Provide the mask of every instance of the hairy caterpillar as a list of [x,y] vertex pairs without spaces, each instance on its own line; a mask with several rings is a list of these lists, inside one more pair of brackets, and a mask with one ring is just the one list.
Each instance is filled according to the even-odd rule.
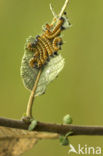
[[53,53],[53,48],[51,44],[48,39],[47,40],[43,34],[41,37],[39,35],[37,39],[39,40],[37,41],[40,41],[45,47],[47,51],[49,56],[51,56]]
[[55,27],[51,33],[50,28],[52,28],[48,25],[45,26],[49,28],[47,29],[45,34],[44,34],[48,39],[52,39],[57,36],[60,35],[61,31],[63,30],[63,26],[62,26],[64,22],[64,18],[62,17],[61,17],[58,22],[56,26]]
[[47,62],[49,60],[50,56],[56,55],[59,49],[60,51],[61,47],[61,46],[63,42],[62,43],[62,38],[60,36],[62,30],[64,30],[64,26],[63,26],[65,22],[65,19],[67,18],[62,17],[58,19],[57,20],[57,21],[55,25],[51,24],[52,25],[46,24],[45,27],[46,28],[43,33],[43,34],[36,36],[35,41],[33,43],[29,43],[27,46],[27,49],[32,52],[34,53],[33,57],[30,61],[29,63],[32,68],[40,68],[44,66]]
[[57,50],[61,49],[61,46],[63,42],[62,43],[62,38],[60,37],[55,37],[53,41],[53,45],[52,43],[54,49],[56,50],[54,51],[59,51]]

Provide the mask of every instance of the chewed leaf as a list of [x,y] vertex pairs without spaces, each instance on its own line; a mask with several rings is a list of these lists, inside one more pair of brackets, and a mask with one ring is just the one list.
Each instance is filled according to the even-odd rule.
[[[58,56],[52,57],[51,58],[47,65],[45,65],[45,68],[44,68],[39,81],[36,92],[35,96],[38,96],[44,93],[48,84],[55,79],[63,68],[64,66],[64,58],[60,55],[56,55]],[[33,42],[34,38],[30,37],[27,41],[26,45],[25,46],[25,50],[21,65],[21,74],[24,84],[24,86],[30,90],[32,90],[33,87],[39,70],[35,68],[30,67],[29,62],[30,60],[33,56],[33,52],[31,52],[26,49],[27,43]]]
[[44,132],[38,132],[34,131],[30,132],[31,131],[17,129],[13,128],[9,128],[1,126],[0,127],[0,156],[19,156],[25,152],[30,149],[36,144],[37,144],[39,140],[44,139],[50,139],[57,138],[60,136],[57,134],[52,134]]
[[65,21],[63,25],[64,28],[67,29],[71,27],[71,23],[70,23],[68,18],[65,16],[62,17],[66,20]]

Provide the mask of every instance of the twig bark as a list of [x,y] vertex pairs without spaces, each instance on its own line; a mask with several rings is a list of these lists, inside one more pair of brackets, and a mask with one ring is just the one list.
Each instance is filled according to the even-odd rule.
[[37,87],[40,77],[42,70],[43,69],[40,69],[37,76],[35,83],[30,95],[27,107],[26,115],[28,118],[32,118],[32,108],[35,96],[35,94]]
[[54,8],[53,10],[51,3],[50,5],[50,9],[52,13],[54,18],[53,19],[51,23],[51,25],[55,23],[61,16],[62,18],[62,16],[64,13],[68,5],[69,1],[70,0],[65,0],[65,2],[58,16],[54,11]]
[[[74,136],[75,135],[103,135],[103,126],[87,126],[71,125],[73,124],[69,125],[57,124],[48,123],[38,122],[37,125],[34,130],[35,131],[47,132],[61,134],[59,135],[64,135],[70,131],[74,132],[73,133],[72,135]],[[26,123],[20,120],[14,120],[0,117],[0,126],[6,126],[4,127],[14,128],[28,130],[29,123]]]
[[69,1],[70,0],[65,0],[65,2],[59,14],[59,18],[62,16],[68,5]]

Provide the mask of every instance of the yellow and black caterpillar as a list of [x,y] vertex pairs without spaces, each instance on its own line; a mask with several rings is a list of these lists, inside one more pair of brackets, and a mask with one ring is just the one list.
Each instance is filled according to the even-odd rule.
[[61,49],[61,45],[63,44],[62,38],[60,37],[61,33],[65,28],[64,29],[63,25],[65,21],[65,19],[66,18],[63,17],[59,18],[55,26],[47,24],[45,25],[45,29],[42,35],[40,36],[38,35],[33,43],[28,43],[27,48],[30,51],[34,52],[34,55],[29,62],[30,66],[34,68],[39,68],[43,67],[49,60],[51,55],[52,56],[56,55],[58,54],[58,50]]

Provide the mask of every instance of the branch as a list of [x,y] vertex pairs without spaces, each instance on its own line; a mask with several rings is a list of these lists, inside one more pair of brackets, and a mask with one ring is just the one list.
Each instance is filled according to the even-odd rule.
[[59,18],[62,16],[66,9],[68,5],[69,1],[70,0],[65,0],[65,2],[59,14]]
[[[70,131],[74,132],[73,133],[72,135],[103,135],[103,126],[87,126],[71,125],[73,124],[69,125],[57,124],[48,123],[38,122],[37,126],[35,127],[34,131],[39,131],[44,132],[57,133],[61,135],[64,135]],[[0,126],[6,126],[4,127],[14,128],[28,130],[29,123],[26,123],[21,120],[14,120],[6,118],[4,118],[0,117]]]
[[58,18],[59,20],[60,16],[61,18],[64,13],[68,5],[69,1],[70,0],[65,0],[65,2],[58,16],[56,13],[55,13],[53,8],[51,4],[50,5],[50,9],[53,15],[53,17],[54,17],[52,22],[51,25],[55,23]]
[[30,95],[27,107],[26,115],[28,118],[32,118],[32,109],[35,96],[35,94],[37,87],[40,77],[42,70],[41,68],[38,73],[37,77],[32,90]]

